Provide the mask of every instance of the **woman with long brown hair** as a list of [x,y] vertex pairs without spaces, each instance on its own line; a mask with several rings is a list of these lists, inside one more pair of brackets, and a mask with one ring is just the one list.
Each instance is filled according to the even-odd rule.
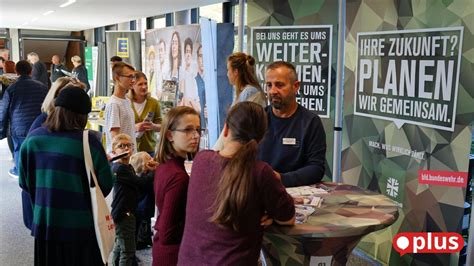
[[[230,84],[235,87],[234,99],[232,106],[238,103],[247,101],[254,102],[266,108],[267,100],[264,92],[258,82],[255,70],[255,58],[242,52],[236,52],[227,57],[227,76]],[[222,150],[223,138],[222,132],[213,147],[214,150]]]
[[153,238],[153,246],[152,253],[154,266],[161,265],[176,265],[178,257],[178,253],[184,228],[186,201],[186,197],[189,179],[184,163],[190,154],[194,154],[198,149],[201,132],[199,115],[192,107],[181,106],[172,109],[166,114],[163,120],[161,131],[160,141],[156,156],[157,161],[160,165],[156,169],[154,183],[155,201],[159,211],[158,217],[154,226],[156,232]]
[[268,225],[271,219],[280,224],[293,225],[295,220],[295,212],[292,198],[286,192],[281,182],[275,175],[272,169],[267,163],[255,160],[259,141],[263,138],[267,128],[267,122],[266,115],[262,107],[252,102],[241,102],[232,107],[227,117],[223,132],[224,143],[222,151],[202,151],[195,157],[189,184],[186,211],[186,223],[178,261],[178,265],[257,265],[258,258],[261,247],[264,225]]
[[235,90],[235,97],[234,104],[239,102],[248,101],[254,102],[259,104],[264,107],[266,106],[266,98],[265,94],[260,85],[257,78],[255,70],[255,58],[251,56],[241,52],[235,52],[228,57],[227,62],[227,73],[228,79],[230,84],[234,86]]
[[179,34],[176,30],[172,35],[170,47],[169,60],[170,67],[169,78],[175,80],[179,80],[179,72],[181,67],[182,59],[181,45],[180,36]]

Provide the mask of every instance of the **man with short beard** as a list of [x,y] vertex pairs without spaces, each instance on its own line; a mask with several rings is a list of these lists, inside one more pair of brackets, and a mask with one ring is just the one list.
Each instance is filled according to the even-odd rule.
[[266,108],[268,120],[268,130],[259,147],[258,159],[266,162],[270,164],[274,170],[276,175],[286,187],[290,187],[314,184],[320,181],[324,175],[325,167],[326,138],[324,128],[318,115],[308,110],[297,103],[296,99],[296,95],[299,89],[300,83],[297,79],[295,67],[290,63],[282,61],[271,63],[267,68],[266,73],[266,86],[270,103]]

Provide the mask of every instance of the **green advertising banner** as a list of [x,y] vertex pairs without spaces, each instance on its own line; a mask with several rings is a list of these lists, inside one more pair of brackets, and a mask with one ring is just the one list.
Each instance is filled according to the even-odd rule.
[[474,59],[472,52],[474,46],[472,16],[474,9],[473,2],[465,0],[451,1],[386,1],[352,0],[347,2],[346,12],[345,68],[344,79],[344,114],[342,164],[342,181],[382,193],[395,201],[401,206],[398,221],[387,229],[370,234],[361,240],[358,247],[384,265],[458,265],[465,256],[465,249],[459,253],[433,253],[427,254],[408,252],[402,256],[393,246],[398,245],[399,251],[405,247],[403,242],[392,242],[397,233],[424,232],[445,232],[462,234],[466,226],[463,221],[467,181],[468,161],[471,139],[471,124],[474,119],[474,79],[472,74]]
[[96,87],[97,85],[96,79],[97,81],[98,63],[98,48],[99,47],[95,46],[93,47],[86,47],[85,50],[85,67],[87,68],[88,78],[89,82],[91,86],[92,95],[97,95]]
[[448,28],[375,32],[358,32],[357,37],[357,47],[358,55],[355,86],[355,97],[354,114],[369,117],[392,121],[399,127],[406,123],[451,131],[454,130],[457,97],[463,32],[463,27]]
[[320,25],[316,26],[289,26],[279,27],[275,26],[265,27],[252,27],[251,30],[250,54],[256,58],[256,67],[257,77],[261,83],[262,88],[265,88],[265,67],[275,61],[281,60],[291,62],[295,67],[298,75],[298,79],[301,83],[297,98],[298,103],[307,109],[316,112],[321,118],[329,118],[330,106],[331,71],[331,47],[332,25]]
[[93,74],[94,76],[93,67],[93,60],[92,51],[93,47],[86,47],[85,50],[85,66],[87,70],[88,76],[88,80],[93,80]]

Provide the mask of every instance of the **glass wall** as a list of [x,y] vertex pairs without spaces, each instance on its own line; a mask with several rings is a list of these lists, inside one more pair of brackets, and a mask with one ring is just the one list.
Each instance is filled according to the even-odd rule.
[[222,23],[222,3],[216,3],[218,4],[214,4],[200,7],[199,9],[199,13],[200,17],[203,17],[208,18],[214,20],[218,23]]

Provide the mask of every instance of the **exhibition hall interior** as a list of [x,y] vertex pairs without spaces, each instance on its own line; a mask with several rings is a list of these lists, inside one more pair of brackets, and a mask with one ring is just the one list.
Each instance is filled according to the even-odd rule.
[[0,260],[2,265],[261,265],[266,266],[289,265],[474,265],[474,211],[472,200],[474,161],[474,0],[173,0],[100,1],[82,0],[18,1],[0,0],[0,213]]

